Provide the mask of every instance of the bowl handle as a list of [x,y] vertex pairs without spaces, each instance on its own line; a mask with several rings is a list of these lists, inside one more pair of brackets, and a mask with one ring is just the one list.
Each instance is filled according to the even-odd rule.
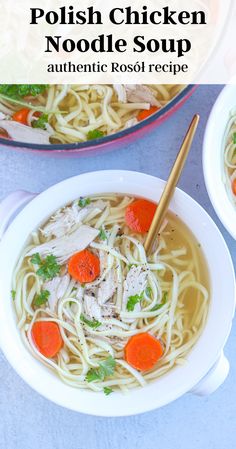
[[21,209],[31,200],[36,196],[36,194],[21,190],[18,190],[8,195],[0,204],[0,239],[2,238],[8,226],[13,219],[17,214],[17,213]]
[[220,356],[212,368],[204,378],[197,385],[191,392],[199,396],[209,395],[216,391],[223,383],[226,379],[228,375],[230,367],[229,362],[222,351]]

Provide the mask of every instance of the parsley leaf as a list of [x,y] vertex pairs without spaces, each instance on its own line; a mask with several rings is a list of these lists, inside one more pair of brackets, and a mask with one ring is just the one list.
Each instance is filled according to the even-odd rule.
[[87,140],[91,140],[100,138],[104,136],[104,132],[100,131],[102,130],[95,129],[90,131],[89,131],[87,135]]
[[47,302],[50,295],[50,292],[47,290],[42,290],[40,294],[35,297],[34,301],[34,305],[39,306],[40,306],[46,303]]
[[133,296],[129,296],[128,299],[128,301],[126,307],[128,311],[133,311],[135,307],[135,305],[139,303],[143,298],[144,294],[144,292],[143,292],[139,295],[137,294]]
[[97,329],[102,323],[97,320],[90,320],[86,318],[84,314],[81,314],[80,316],[80,320],[84,323],[90,327],[94,329]]
[[33,121],[32,123],[32,127],[35,128],[39,128],[44,130],[46,129],[46,125],[48,122],[48,114],[41,114],[39,118],[38,119]]
[[36,265],[40,265],[41,263],[41,259],[39,253],[35,253],[32,257],[31,259],[31,263]]
[[15,300],[16,295],[16,291],[15,290],[11,290],[11,295],[13,300]]
[[52,279],[58,274],[61,268],[59,264],[57,263],[56,258],[54,255],[48,255],[43,261],[38,253],[37,253],[32,256],[31,261],[33,264],[38,265],[39,268],[36,272],[37,275],[43,278],[43,280]]
[[236,132],[234,132],[233,135],[233,142],[236,146]]
[[98,380],[103,380],[99,372],[99,368],[98,370],[94,369],[90,369],[87,374],[86,377],[86,381],[90,383],[91,382]]
[[110,356],[107,359],[99,363],[101,372],[103,373],[103,377],[106,378],[104,377],[110,376],[114,374],[114,371],[116,363],[115,359]]
[[60,266],[57,262],[56,259],[56,257],[52,255],[48,255],[44,261],[42,263],[40,267],[37,271],[36,274],[37,274],[43,278],[44,280],[49,279],[53,279],[59,272],[61,267]]
[[83,208],[91,203],[91,202],[90,198],[83,198],[81,197],[78,202],[79,207]]
[[104,393],[107,397],[109,395],[113,392],[112,388],[108,387],[104,387],[103,389]]
[[151,310],[151,312],[156,311],[163,307],[166,303],[168,298],[168,292],[163,292],[162,302],[154,306]]
[[98,236],[100,240],[104,240],[103,241],[107,240],[107,235],[105,231],[102,227],[100,227],[100,231]]
[[34,84],[30,85],[26,84],[27,85],[22,84],[16,85],[0,84],[0,94],[1,94],[13,99],[19,99],[23,97],[29,96],[33,96],[35,97],[40,94],[44,93],[45,91],[48,87],[48,85],[44,84]]
[[110,355],[105,361],[99,362],[99,367],[94,369],[95,368],[90,369],[87,374],[86,378],[87,382],[91,382],[97,380],[103,380],[106,378],[104,377],[112,376],[114,373],[116,362]]

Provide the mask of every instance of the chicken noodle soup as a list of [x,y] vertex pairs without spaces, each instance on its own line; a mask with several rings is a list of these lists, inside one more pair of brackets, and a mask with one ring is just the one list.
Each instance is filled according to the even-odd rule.
[[126,390],[156,380],[174,367],[185,363],[189,353],[201,334],[206,322],[209,304],[209,288],[206,264],[200,246],[185,225],[174,215],[170,213],[162,227],[155,253],[147,258],[144,248],[144,240],[157,206],[148,200],[114,194],[105,194],[86,198],[80,198],[54,213],[52,217],[31,235],[30,239],[22,254],[15,270],[12,290],[18,326],[25,344],[34,356],[55,372],[65,383],[74,387],[102,391],[108,395],[115,389]]
[[182,90],[183,86],[179,85],[49,85],[0,85],[0,136],[25,143],[43,144],[56,143],[60,144],[82,142],[99,138],[112,134],[135,125],[163,107]]
[[229,122],[226,132],[226,140],[224,143],[224,179],[226,187],[229,197],[234,204],[236,204],[236,114],[233,115]]

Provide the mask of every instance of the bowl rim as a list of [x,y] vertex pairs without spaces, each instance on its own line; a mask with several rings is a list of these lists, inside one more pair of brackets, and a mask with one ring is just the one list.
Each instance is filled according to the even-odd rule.
[[[228,276],[227,286],[230,298],[225,309],[224,321],[222,325],[214,339],[206,338],[209,333],[214,331],[216,323],[211,323],[209,318],[202,335],[192,350],[188,358],[191,363],[171,371],[157,381],[147,385],[144,389],[140,388],[131,391],[127,397],[119,392],[110,396],[108,402],[104,402],[104,394],[78,390],[66,386],[40,362],[33,358],[31,354],[23,344],[12,313],[10,317],[6,313],[9,309],[13,310],[12,304],[9,306],[10,286],[4,293],[4,284],[6,277],[0,284],[1,297],[6,299],[0,302],[0,316],[9,318],[3,320],[0,330],[0,346],[7,359],[21,377],[36,391],[51,401],[74,411],[97,416],[127,416],[146,412],[162,406],[178,398],[194,387],[208,372],[217,360],[218,356],[228,337],[230,331],[235,308],[235,276],[231,256],[224,240],[216,225],[204,209],[192,198],[180,189],[176,189],[171,208],[177,211],[185,208],[191,219],[191,209],[198,212],[197,217],[201,216],[201,220],[196,220],[204,230],[207,223],[211,228],[211,238],[216,237],[219,251],[222,251],[223,269]],[[56,211],[57,207],[54,201],[48,201],[49,197],[57,200],[61,206],[67,202],[63,195],[71,195],[69,187],[78,189],[80,181],[88,195],[92,193],[84,186],[86,178],[88,184],[93,182],[97,183],[96,192],[114,192],[119,190],[98,186],[99,181],[104,186],[126,185],[125,189],[121,193],[133,193],[128,187],[132,185],[134,189],[139,188],[138,196],[142,196],[139,191],[152,191],[152,193],[142,195],[151,199],[162,193],[165,182],[158,178],[140,173],[122,170],[105,170],[87,173],[72,177],[52,186],[35,197],[13,220],[0,243],[0,254],[4,254],[4,261],[0,256],[0,272],[9,272],[11,258],[10,249],[12,243],[13,235],[19,241],[19,229],[23,228],[22,233],[28,234],[25,224],[28,218],[30,223],[36,221],[36,215],[41,216],[40,222],[44,221],[49,214],[40,215],[40,208]],[[205,351],[204,364],[199,364],[198,357],[202,350]],[[168,383],[165,396],[160,398],[163,386]],[[19,243],[19,250],[15,256],[17,260],[23,246]],[[86,399],[82,403],[76,399],[77,397]],[[175,389],[169,388],[172,379]],[[7,275],[11,279],[12,271]],[[215,277],[218,281],[219,277],[215,272]],[[176,387],[176,375],[179,379]],[[69,398],[68,390],[72,394]]]
[[170,112],[174,108],[186,98],[187,98],[196,87],[197,86],[193,84],[189,84],[182,89],[168,104],[152,115],[146,119],[129,128],[120,131],[116,133],[100,138],[92,140],[94,141],[79,142],[68,144],[49,144],[45,145],[41,144],[33,144],[16,141],[11,140],[0,137],[0,144],[11,148],[12,149],[28,149],[34,151],[44,151],[46,150],[51,152],[58,151],[69,151],[73,153],[73,151],[80,152],[87,150],[87,151],[91,150],[98,149],[103,146],[108,144],[117,142],[126,137],[131,137],[137,132],[152,124],[160,119]]
[[[236,206],[233,205],[229,197],[222,179],[223,171],[223,157],[225,134],[233,106],[229,106],[229,102],[233,99],[236,93],[236,84],[230,84],[223,88],[213,106],[208,119],[204,135],[203,144],[203,150],[202,161],[204,178],[206,187],[210,200],[217,215],[221,222],[232,237],[236,240],[236,229],[234,225],[236,217]],[[215,131],[218,125],[222,128],[221,138],[219,139],[215,137],[216,133]],[[228,114],[226,121],[222,115],[224,112],[224,108],[227,108]],[[214,161],[212,165],[212,148],[214,148]],[[236,108],[236,101],[235,103],[235,110]]]

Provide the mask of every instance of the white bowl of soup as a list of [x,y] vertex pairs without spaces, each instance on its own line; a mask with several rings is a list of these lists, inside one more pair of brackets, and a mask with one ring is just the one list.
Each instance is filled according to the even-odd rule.
[[[141,413],[163,406],[190,391],[200,395],[212,393],[224,382],[229,370],[229,363],[222,352],[230,331],[235,307],[235,282],[233,266],[228,249],[217,227],[205,211],[188,195],[177,188],[153,254],[147,257],[144,248],[145,237],[165,184],[163,180],[143,174],[127,171],[101,171],[80,175],[66,180],[35,196],[24,192],[16,192],[4,200],[0,207],[1,227],[0,261],[1,293],[0,314],[1,318],[0,337],[1,348],[11,365],[29,385],[45,397],[64,407],[84,413],[103,416],[123,416]],[[219,254],[215,258],[215,247]]]
[[203,154],[203,165],[205,181],[208,193],[214,208],[219,218],[232,237],[236,240],[236,229],[235,225],[236,215],[236,99],[236,85],[229,85],[224,88],[218,98],[212,110],[208,121],[204,139]]

